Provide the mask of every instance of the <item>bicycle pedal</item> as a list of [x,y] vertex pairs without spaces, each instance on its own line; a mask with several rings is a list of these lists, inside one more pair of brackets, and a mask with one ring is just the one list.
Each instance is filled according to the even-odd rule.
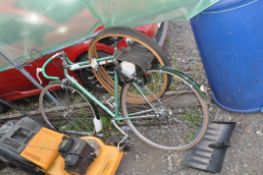
[[120,150],[124,152],[128,152],[132,149],[132,145],[130,141],[129,140],[128,138],[127,140],[123,141],[125,142],[119,143],[117,145],[119,149]]
[[132,150],[132,146],[129,142],[129,144],[126,144],[119,148],[124,152],[128,152]]

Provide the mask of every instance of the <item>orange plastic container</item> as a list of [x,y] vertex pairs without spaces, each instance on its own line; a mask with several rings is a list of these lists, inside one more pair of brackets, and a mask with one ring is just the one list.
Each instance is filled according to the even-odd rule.
[[[58,152],[59,148],[59,144],[60,144],[64,135],[48,129],[43,127],[31,140],[25,149],[21,152],[21,156],[27,160],[33,163],[38,167],[42,169],[48,175],[74,175],[64,170],[64,165],[65,165],[63,157]],[[114,175],[116,172],[123,157],[123,152],[119,151],[116,147],[105,145],[102,141],[95,137],[84,137],[80,139],[83,139],[89,143],[95,148],[97,156],[93,163],[89,166],[87,170],[86,175]]]

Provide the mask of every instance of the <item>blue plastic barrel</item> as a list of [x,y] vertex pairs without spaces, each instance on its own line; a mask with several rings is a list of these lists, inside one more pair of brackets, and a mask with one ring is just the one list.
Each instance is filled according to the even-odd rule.
[[214,100],[222,107],[227,110],[235,112],[251,112],[262,111],[263,105],[263,0],[221,0],[221,1],[192,19],[191,23],[193,31],[200,53],[201,57],[213,95]]

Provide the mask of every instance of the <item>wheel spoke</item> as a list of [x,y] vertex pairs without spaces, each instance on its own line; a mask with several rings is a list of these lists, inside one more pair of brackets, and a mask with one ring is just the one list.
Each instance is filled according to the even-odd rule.
[[[127,123],[135,134],[146,143],[154,147],[166,150],[173,150],[180,151],[189,149],[199,142],[204,135],[208,124],[208,110],[207,105],[202,97],[197,90],[194,89],[192,84],[188,83],[184,78],[179,77],[184,74],[176,74],[165,71],[155,70],[150,70],[145,74],[147,74],[149,81],[142,85],[138,85],[134,82],[125,86],[124,86],[122,94],[122,108],[124,116],[129,116]],[[162,96],[158,95],[162,86],[164,79],[159,77],[170,77],[177,80],[171,82],[170,88],[178,95],[171,95],[167,94]],[[138,97],[144,100],[144,104],[132,105],[125,100],[129,92],[137,93]],[[182,98],[187,96],[180,96],[177,91],[185,92],[193,94],[186,99]],[[188,105],[188,101],[191,102],[198,102],[198,105]],[[175,101],[179,100],[180,105]]]

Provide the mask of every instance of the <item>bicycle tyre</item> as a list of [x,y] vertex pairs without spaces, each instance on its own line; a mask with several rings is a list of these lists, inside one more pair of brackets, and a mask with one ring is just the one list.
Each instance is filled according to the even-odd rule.
[[[90,46],[88,51],[89,57],[89,59],[94,58],[98,58],[97,47],[97,46],[100,42],[106,38],[123,38],[132,40],[134,42],[139,44],[145,48],[150,54],[154,56],[154,60],[151,64],[153,65],[151,66],[170,66],[170,63],[167,54],[162,50],[158,44],[144,34],[142,33],[126,27],[112,27],[114,28],[110,28],[106,29],[100,33],[98,35],[95,39],[91,41]],[[98,70],[93,72],[100,83],[105,89],[108,92],[112,95],[114,95],[114,81],[113,79],[107,72],[104,68],[100,66]],[[131,94],[129,96],[129,101],[134,103],[138,103],[136,96],[135,96]],[[169,85],[169,79],[165,85],[166,89]]]
[[[65,85],[61,83],[52,84],[48,85],[42,89],[39,99],[39,106],[40,112],[44,120],[50,128],[57,130],[61,132],[65,132],[68,130],[73,130],[83,132],[89,132],[95,134],[93,122],[93,118],[95,117],[99,118],[99,114],[95,105],[91,102],[75,88],[69,85]],[[50,93],[55,99],[54,101],[50,97]]]
[[[171,87],[174,88],[173,92],[169,91],[161,97],[156,97],[156,101],[151,101],[148,106],[135,106],[127,102],[127,92],[131,89],[136,90],[139,85],[134,82],[125,85],[122,90],[121,99],[121,104],[123,116],[127,117],[126,123],[134,133],[138,137],[145,143],[155,148],[164,150],[183,151],[189,150],[199,143],[204,136],[207,129],[209,120],[208,117],[208,106],[205,100],[205,94],[201,92],[200,88],[191,78],[176,70],[171,71],[170,68],[163,68],[155,70],[149,70],[147,74],[154,76],[159,80],[162,80],[155,73],[160,75],[167,74],[172,77]],[[180,92],[189,92],[188,96],[182,96],[181,98],[191,97],[191,103],[194,99],[196,104],[190,104],[183,102],[184,100],[180,98]],[[153,85],[149,84],[148,88],[143,85],[143,89],[138,90],[138,93],[146,93],[150,89],[157,89],[151,86],[158,84],[153,80]],[[136,116],[141,118],[134,119],[128,117],[136,117]],[[178,90],[178,95],[171,96],[172,93],[176,94]],[[142,99],[148,96],[143,94],[142,94]],[[168,144],[168,141],[174,143]],[[182,137],[179,135],[182,134]],[[172,85],[179,85],[175,86]]]

